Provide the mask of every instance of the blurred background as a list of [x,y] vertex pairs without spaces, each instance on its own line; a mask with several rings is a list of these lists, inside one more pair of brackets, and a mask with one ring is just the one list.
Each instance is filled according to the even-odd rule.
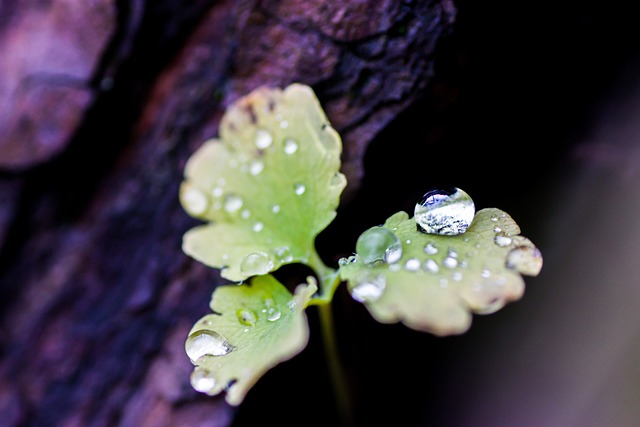
[[[466,426],[640,426],[640,110],[640,31],[630,5],[621,1],[532,3],[449,1],[245,1],[7,0],[0,3],[0,414],[0,426],[243,426],[275,421],[280,425],[339,425],[316,312],[308,309],[311,336],[307,349],[266,373],[238,409],[194,391],[189,384],[191,365],[184,352],[184,340],[192,324],[206,312],[213,287],[226,283],[216,272],[188,258],[181,251],[182,234],[197,223],[180,208],[177,195],[186,159],[206,139],[216,135],[219,120],[227,104],[262,84],[285,86],[294,81],[311,85],[344,142],[343,169],[349,180],[335,221],[317,238],[318,251],[329,265],[352,253],[359,233],[399,210],[410,212],[420,196],[432,186],[459,186],[473,197],[477,208],[496,207],[508,212],[543,253],[544,267],[537,278],[526,277],[525,297],[492,315],[475,316],[471,329],[463,335],[439,338],[397,325],[380,325],[340,287],[334,301],[337,340],[352,394],[357,425]],[[308,272],[294,265],[280,273],[285,282],[296,283]]]

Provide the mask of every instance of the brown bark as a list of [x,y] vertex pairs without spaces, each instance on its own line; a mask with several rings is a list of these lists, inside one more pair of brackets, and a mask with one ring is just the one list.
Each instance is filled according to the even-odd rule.
[[[193,391],[188,383],[191,366],[182,349],[186,333],[196,319],[207,312],[210,293],[222,281],[216,272],[188,259],[180,250],[181,235],[195,223],[178,205],[177,192],[186,158],[207,138],[216,134],[218,121],[227,104],[261,84],[282,86],[298,81],[314,87],[331,120],[344,139],[344,168],[352,195],[363,175],[362,162],[367,145],[392,119],[423,94],[433,74],[435,46],[455,20],[451,0],[434,0],[402,3],[395,1],[210,1],[182,2],[160,1],[45,2],[10,1],[0,23],[0,46],[11,54],[0,57],[0,112],[5,118],[0,127],[0,165],[8,170],[0,180],[0,352],[0,410],[2,426],[227,426],[233,421],[235,411],[218,398],[206,398]],[[42,29],[43,44],[34,40],[33,27]],[[35,43],[44,50],[44,55],[32,49]],[[59,8],[68,8],[78,13],[61,13]]]

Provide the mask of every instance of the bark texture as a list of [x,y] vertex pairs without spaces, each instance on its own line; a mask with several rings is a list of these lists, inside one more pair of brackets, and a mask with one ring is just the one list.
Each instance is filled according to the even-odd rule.
[[368,144],[396,116],[423,95],[434,73],[434,53],[438,41],[450,31],[456,12],[451,0],[334,2],[325,0],[241,1],[9,0],[0,6],[0,169],[0,292],[0,425],[5,426],[229,426],[236,414],[221,398],[204,398],[189,386],[190,364],[182,349],[186,335],[193,322],[207,311],[210,293],[221,280],[216,272],[190,260],[181,251],[181,236],[194,223],[179,206],[177,193],[186,159],[206,138],[216,135],[219,118],[227,104],[260,85],[284,86],[296,81],[313,86],[344,143],[344,170],[350,182],[347,198],[352,197],[363,177],[362,161]]

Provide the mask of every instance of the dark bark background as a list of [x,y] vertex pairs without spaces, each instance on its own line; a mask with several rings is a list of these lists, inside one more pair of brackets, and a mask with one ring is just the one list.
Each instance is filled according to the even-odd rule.
[[[318,250],[329,265],[352,252],[359,233],[399,210],[411,212],[416,201],[430,186],[459,186],[473,196],[478,208],[497,207],[509,212],[546,256],[542,275],[528,279],[524,299],[491,316],[477,316],[468,334],[440,339],[396,325],[378,325],[341,287],[334,302],[338,343],[353,395],[357,426],[390,423],[411,426],[638,426],[640,303],[638,262],[640,227],[640,90],[640,25],[626,2],[478,2],[463,0],[382,1],[274,0],[211,1],[127,0],[4,0],[0,12],[0,426],[163,426],[338,425],[315,311],[309,310],[311,337],[307,350],[266,374],[239,408],[228,407],[223,398],[198,395],[189,385],[190,364],[182,348],[190,326],[207,311],[212,289],[223,282],[217,273],[186,257],[180,249],[182,234],[197,223],[179,207],[177,193],[186,159],[205,139],[214,136],[225,106],[261,84],[284,86],[298,81],[312,86],[344,142],[343,169],[349,180],[336,220],[318,237]],[[291,266],[278,274],[291,284],[307,273]]]

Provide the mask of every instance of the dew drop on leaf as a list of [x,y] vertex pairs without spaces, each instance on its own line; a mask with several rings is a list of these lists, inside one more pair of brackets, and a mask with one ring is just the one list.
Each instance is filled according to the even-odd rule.
[[510,245],[512,241],[512,239],[511,238],[507,236],[502,234],[499,234],[495,236],[494,240],[495,244],[501,247],[505,247]]
[[251,163],[249,169],[250,174],[255,176],[256,175],[260,174],[264,168],[264,164],[260,161],[256,160],[252,162]]
[[190,334],[185,343],[185,351],[194,365],[199,358],[206,355],[217,356],[223,356],[235,350],[236,348],[220,334],[214,331],[205,329],[201,329]]
[[430,272],[432,273],[436,273],[439,271],[439,267],[437,263],[437,262],[432,259],[430,259],[425,262],[424,267],[425,270]]
[[373,302],[379,299],[382,295],[386,287],[386,281],[383,275],[374,276],[365,273],[350,290],[352,298],[360,302]]
[[296,183],[294,186],[294,190],[296,195],[301,195],[305,193],[306,189],[305,185],[300,183]]
[[255,144],[258,149],[265,149],[272,145],[273,140],[272,136],[267,131],[263,130],[257,130],[256,135]]
[[438,253],[438,250],[436,246],[432,243],[427,243],[424,250],[425,253],[428,254],[432,255]]
[[252,310],[248,309],[239,309],[237,312],[238,319],[240,323],[246,326],[253,326],[257,323],[258,318],[257,314]]
[[224,208],[227,212],[232,213],[237,211],[241,208],[243,204],[243,200],[239,196],[233,195],[228,195],[225,197]]
[[266,309],[262,311],[266,311],[267,320],[273,322],[279,320],[281,316],[281,312],[280,311],[275,305],[274,301],[271,299],[266,299],[265,302]]
[[414,217],[420,231],[430,234],[447,235],[457,235],[465,232],[473,220],[475,213],[475,206],[473,201],[467,193],[460,189],[455,187],[450,189],[433,189],[427,192],[416,205],[414,211]]
[[443,265],[448,268],[452,268],[450,269],[457,267],[458,263],[457,259],[454,257],[450,255],[443,260]]
[[404,268],[408,271],[418,271],[420,268],[420,262],[419,260],[415,258],[411,258],[406,261]]
[[279,213],[281,208],[280,207],[278,204],[274,204],[271,208],[272,213]]
[[402,246],[400,241],[396,235],[388,229],[383,227],[376,226],[367,230],[361,234],[356,243],[356,251],[364,263],[370,264],[381,261],[391,264],[396,262],[402,257]]
[[200,366],[196,366],[193,371],[191,375],[190,380],[192,387],[197,391],[203,393],[207,393],[215,388],[216,384],[216,380],[210,371],[205,368]]
[[261,275],[265,274],[272,270],[274,266],[273,262],[268,255],[262,252],[253,252],[244,257],[240,265],[241,273],[246,276]]
[[294,154],[298,149],[298,144],[292,139],[286,139],[284,145],[284,152],[289,155]]
[[281,247],[277,247],[274,251],[274,255],[277,261],[281,263],[288,263],[292,261],[293,257],[290,248],[287,246],[279,246]]

